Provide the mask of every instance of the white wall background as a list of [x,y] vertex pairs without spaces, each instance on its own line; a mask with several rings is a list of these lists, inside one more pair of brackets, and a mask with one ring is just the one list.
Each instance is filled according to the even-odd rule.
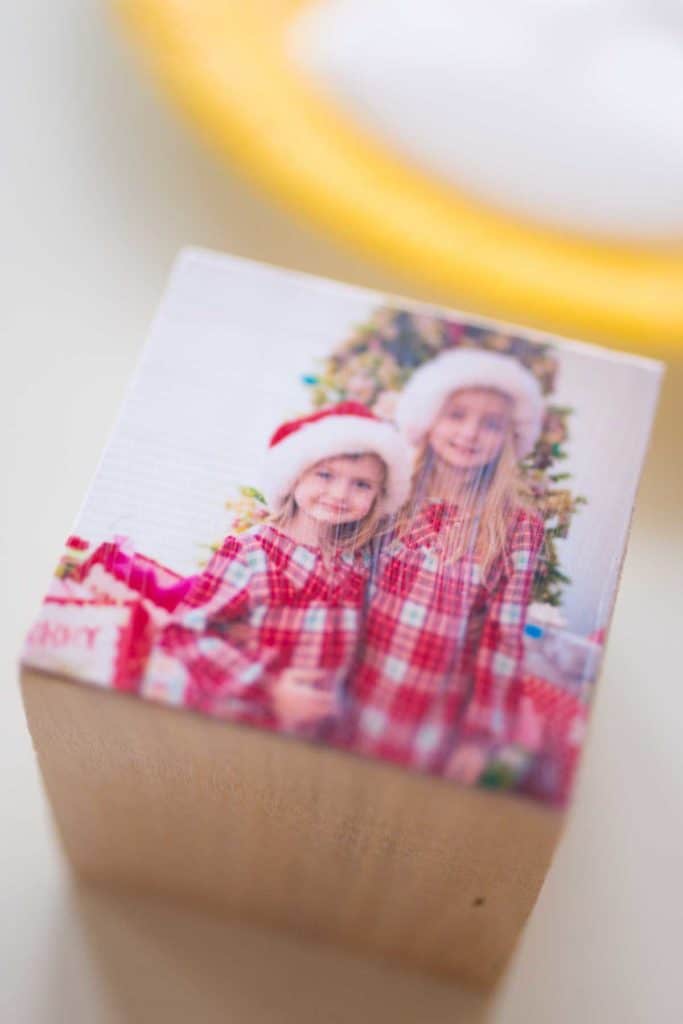
[[[179,260],[121,415],[77,524],[77,531],[93,542],[118,533],[131,537],[137,549],[184,573],[194,572],[207,551],[201,546],[220,539],[230,526],[224,505],[238,484],[259,484],[261,456],[270,433],[282,419],[309,409],[310,399],[300,379],[387,299],[379,294],[208,253],[189,251]],[[590,501],[575,519],[569,539],[561,546],[562,565],[574,582],[567,590],[564,612],[572,629],[586,633],[607,622],[655,397],[658,374],[643,360],[620,357],[588,346],[562,345],[556,401],[572,406],[570,459],[559,465],[572,473],[571,487]]]

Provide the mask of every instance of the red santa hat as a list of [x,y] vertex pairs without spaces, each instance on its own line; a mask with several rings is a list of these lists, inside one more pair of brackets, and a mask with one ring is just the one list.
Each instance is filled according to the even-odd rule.
[[369,409],[360,403],[347,401],[282,424],[271,437],[265,459],[262,489],[272,510],[277,511],[291,492],[302,473],[323,459],[353,454],[377,454],[386,465],[387,475],[384,494],[379,508],[383,514],[390,514],[398,510],[408,497],[411,473],[411,459],[409,451],[398,431],[392,424],[379,418]]
[[473,388],[493,389],[509,396],[513,401],[513,411],[515,443],[518,458],[523,458],[533,449],[540,434],[543,417],[543,399],[540,386],[535,376],[513,357],[487,351],[458,349],[444,352],[415,371],[399,398],[395,417],[402,433],[411,444],[417,445],[423,442],[447,398],[456,391]]

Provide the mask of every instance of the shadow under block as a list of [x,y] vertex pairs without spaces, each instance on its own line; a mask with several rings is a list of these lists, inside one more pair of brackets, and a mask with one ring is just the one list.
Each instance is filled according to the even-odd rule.
[[525,799],[468,789],[332,750],[154,704],[23,669],[22,686],[30,730],[59,831],[70,860],[82,877],[145,889],[338,942],[485,988],[497,981],[542,885],[561,825],[562,815]]

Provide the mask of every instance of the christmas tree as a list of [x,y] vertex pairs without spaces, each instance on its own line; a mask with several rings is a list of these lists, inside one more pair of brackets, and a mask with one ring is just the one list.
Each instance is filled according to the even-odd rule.
[[[398,395],[416,369],[446,349],[473,348],[489,350],[514,357],[536,377],[545,396],[552,396],[558,365],[550,343],[446,319],[441,316],[383,307],[377,310],[369,322],[360,326],[325,359],[318,373],[306,375],[303,380],[310,388],[314,408],[349,399],[367,404],[379,415],[390,418]],[[564,586],[570,582],[560,567],[556,541],[567,536],[572,518],[585,499],[572,494],[567,485],[569,474],[558,469],[557,464],[566,458],[564,446],[568,438],[568,422],[572,409],[548,403],[541,434],[534,450],[522,465],[522,473],[532,501],[545,523],[545,544],[538,563],[533,600],[559,607]]]

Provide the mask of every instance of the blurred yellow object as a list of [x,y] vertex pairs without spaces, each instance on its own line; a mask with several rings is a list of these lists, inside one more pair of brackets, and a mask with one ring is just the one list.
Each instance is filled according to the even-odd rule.
[[144,47],[158,76],[211,142],[249,175],[299,214],[441,296],[499,316],[635,348],[683,351],[683,244],[642,246],[595,241],[522,222],[474,201],[412,167],[366,134],[323,96],[286,58],[284,40],[289,22],[307,0],[115,0]]

